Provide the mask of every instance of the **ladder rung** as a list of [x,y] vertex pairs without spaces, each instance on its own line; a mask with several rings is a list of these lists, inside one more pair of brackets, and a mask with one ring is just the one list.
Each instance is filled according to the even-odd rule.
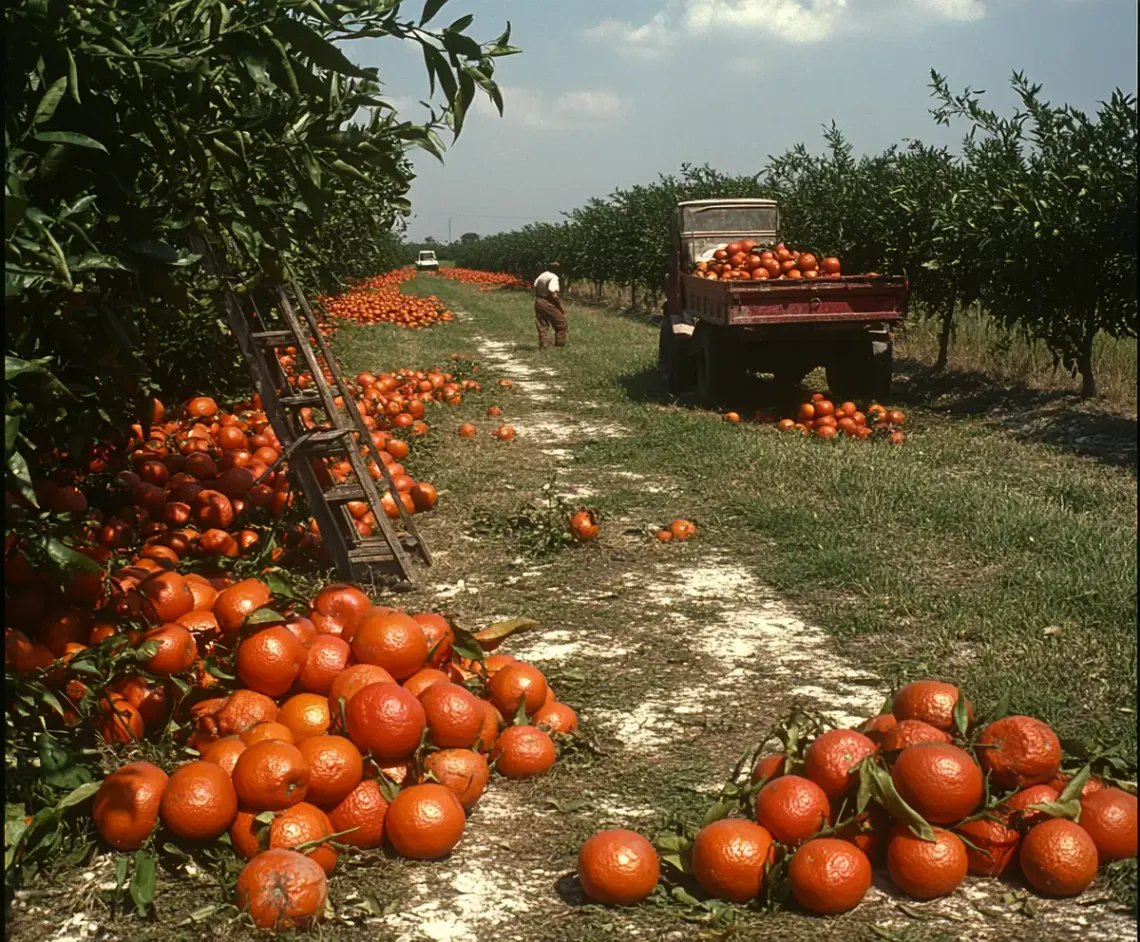
[[357,485],[339,485],[325,491],[324,496],[326,501],[331,504],[348,502],[353,501],[366,501],[367,497],[363,489]]
[[301,405],[318,404],[322,402],[322,397],[320,391],[313,391],[290,396],[279,397],[279,401],[282,406],[294,406]]
[[359,546],[349,550],[348,555],[351,561],[355,563],[367,563],[388,561],[394,559],[394,554],[385,540],[368,539]]
[[262,343],[269,347],[286,346],[296,346],[299,342],[291,330],[281,330],[278,331],[253,332],[252,335],[255,341]]

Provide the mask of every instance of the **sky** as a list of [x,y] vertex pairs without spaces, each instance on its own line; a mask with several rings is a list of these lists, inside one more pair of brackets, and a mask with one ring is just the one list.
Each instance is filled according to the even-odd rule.
[[[1136,0],[450,0],[430,24],[441,28],[468,12],[476,18],[467,33],[482,42],[498,38],[508,20],[521,54],[497,60],[496,78],[506,103],[503,116],[481,95],[456,143],[450,144],[442,165],[427,153],[416,152],[408,238],[446,240],[470,231],[485,234],[550,220],[594,197],[678,170],[683,163],[707,163],[726,173],[756,173],[773,156],[803,141],[812,151],[823,149],[821,127],[834,120],[858,153],[876,153],[906,137],[956,147],[967,127],[939,128],[930,117],[930,69],[945,74],[953,90],[986,89],[985,105],[1008,114],[1016,103],[1008,81],[1016,69],[1043,86],[1042,98],[1092,111],[1117,88],[1136,93]],[[418,119],[429,88],[419,47],[396,39],[367,39],[348,45],[353,60],[379,69],[386,94],[404,117]],[[408,13],[419,13],[418,0],[407,0]]]

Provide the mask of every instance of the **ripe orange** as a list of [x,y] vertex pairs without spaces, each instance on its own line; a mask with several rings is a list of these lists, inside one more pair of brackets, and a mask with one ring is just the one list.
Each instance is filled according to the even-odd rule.
[[534,714],[545,702],[547,687],[545,676],[536,668],[531,665],[522,663],[513,663],[494,674],[488,686],[489,698],[492,704],[507,718],[513,718],[518,711],[521,704],[525,702],[525,711],[528,716]]
[[238,758],[247,747],[239,736],[229,736],[218,740],[205,749],[201,756],[202,761],[210,762],[219,766],[232,776],[232,772]]
[[456,794],[443,784],[425,783],[407,788],[399,793],[388,808],[385,826],[389,841],[398,854],[409,859],[434,860],[447,855],[463,837],[467,817]]
[[363,617],[355,634],[350,639],[353,653],[360,662],[381,666],[397,680],[407,679],[424,665],[428,655],[427,641],[421,626],[408,615],[396,612],[387,613],[373,611]]
[[341,671],[334,680],[329,691],[330,712],[334,720],[338,719],[342,708],[363,688],[376,683],[395,683],[394,677],[378,665],[364,664],[355,664]]
[[558,734],[569,734],[574,732],[578,725],[578,718],[576,712],[570,707],[558,701],[548,701],[536,711],[532,718],[533,725],[548,732]]
[[328,698],[316,693],[301,693],[295,695],[283,703],[279,710],[278,721],[290,730],[293,740],[298,743],[313,736],[321,736],[328,732],[330,721],[330,714]]
[[1097,873],[1099,859],[1096,844],[1088,832],[1073,821],[1061,818],[1051,818],[1032,828],[1022,840],[1019,858],[1023,875],[1034,888],[1046,895],[1062,897],[1079,895],[1091,884]]
[[586,896],[597,902],[609,905],[634,905],[644,900],[653,892],[660,875],[660,865],[657,853],[650,842],[640,834],[624,829],[598,831],[581,846],[578,858],[578,879]]
[[213,717],[219,735],[223,736],[243,733],[258,723],[275,721],[278,713],[277,705],[266,695],[250,690],[238,690],[229,696]]
[[[329,838],[334,832],[326,813],[309,802],[300,802],[274,818],[269,833],[269,848],[296,849],[302,845]],[[328,841],[301,851],[320,865],[326,875],[332,873],[340,854]]]
[[923,743],[951,743],[951,735],[921,720],[911,720],[907,719],[887,728],[881,739],[881,748],[884,753],[894,753],[916,744]]
[[154,655],[143,662],[145,669],[151,673],[166,676],[183,673],[191,667],[198,658],[197,644],[188,628],[176,622],[172,622],[147,632],[142,638],[142,643],[153,641],[157,642],[158,648]]
[[1003,788],[1022,788],[1036,784],[1045,784],[1052,780],[1060,769],[1061,757],[1061,745],[1056,733],[1044,722],[1030,716],[1008,716],[994,722],[981,731],[977,741],[979,759],[983,769],[989,772],[992,780]]
[[824,732],[812,742],[805,753],[804,772],[806,777],[821,787],[831,802],[841,798],[855,782],[855,770],[864,759],[877,751],[875,744],[866,736],[856,731],[837,729]]
[[[891,712],[899,720],[920,720],[944,731],[952,731],[954,727],[953,712],[960,694],[957,687],[950,684],[928,680],[922,680],[906,685],[894,695]],[[973,716],[972,706],[967,703],[969,717]]]
[[683,519],[676,519],[669,524],[668,529],[674,539],[678,541],[685,541],[697,535],[697,527],[690,521]]
[[298,682],[304,690],[314,693],[322,694],[327,697],[336,678],[350,663],[352,659],[350,645],[341,638],[326,634],[320,634],[310,642],[305,659],[298,677]]
[[490,753],[497,741],[500,731],[505,724],[499,711],[488,701],[483,701],[484,718],[481,733],[474,748],[481,753]]
[[277,740],[289,743],[295,743],[295,738],[291,730],[281,723],[274,721],[261,723],[255,725],[241,734],[241,740],[247,747],[260,742],[272,740]]
[[858,726],[858,730],[866,735],[872,742],[881,747],[886,733],[898,726],[898,722],[893,714],[887,713],[877,715],[866,720]]
[[248,688],[272,697],[280,697],[288,691],[298,676],[306,657],[306,652],[301,642],[284,626],[273,626],[259,631],[245,638],[239,645],[236,656],[236,669],[239,680]]
[[957,822],[973,813],[982,801],[984,790],[984,779],[981,769],[967,752],[951,744],[921,743],[902,750],[892,767],[891,777],[901,798],[927,821],[934,824],[949,824]]
[[243,805],[254,811],[283,810],[305,799],[311,771],[301,752],[295,745],[278,740],[268,740],[249,746],[238,758],[232,774],[234,788]]
[[107,777],[100,786],[94,798],[92,817],[100,836],[113,847],[121,851],[137,850],[150,835],[158,818],[161,801],[168,779],[162,770],[147,762],[134,762],[121,767]]
[[138,709],[121,695],[111,693],[100,701],[99,713],[96,723],[96,730],[107,743],[126,743],[142,738],[145,731],[144,721]]
[[508,778],[528,778],[543,774],[553,766],[558,754],[550,736],[544,731],[528,725],[509,726],[499,736],[491,752],[492,759],[498,772]]
[[785,763],[785,756],[781,754],[771,754],[760,758],[753,769],[751,780],[753,784],[777,777],[784,773]]
[[783,775],[770,781],[761,788],[756,797],[755,810],[756,821],[770,832],[775,840],[787,846],[795,846],[810,838],[826,825],[830,817],[830,805],[826,795],[820,787],[810,780],[796,775]]
[[151,622],[173,622],[180,616],[194,609],[196,600],[184,576],[173,572],[159,572],[143,581],[137,589],[143,597],[143,613]]
[[335,833],[344,832],[337,840],[342,843],[365,849],[373,849],[380,846],[384,836],[387,811],[389,806],[378,783],[372,779],[364,779],[357,784],[347,796],[329,810],[328,814]]
[[431,667],[419,670],[405,681],[402,686],[419,699],[423,694],[431,685],[441,683],[451,683],[450,679],[447,674],[440,670]]
[[1137,813],[1137,797],[1115,787],[1104,787],[1083,798],[1081,802],[1080,826],[1090,835],[1097,849],[1099,862],[1106,863],[1136,857],[1138,824]]
[[788,869],[788,879],[792,894],[798,903],[810,912],[822,914],[836,914],[851,910],[863,900],[872,883],[872,867],[866,855],[857,847],[847,841],[835,838],[819,838],[808,841],[798,848],[792,857]]
[[706,825],[697,835],[691,847],[691,872],[706,893],[712,897],[740,903],[747,902],[758,895],[768,867],[775,861],[775,849],[771,834],[763,827],[749,820],[725,818]]
[[929,900],[948,895],[964,881],[968,871],[968,861],[965,845],[957,836],[941,828],[934,828],[935,842],[922,840],[903,824],[896,824],[887,846],[887,864],[890,877],[903,892],[917,900]]
[[236,888],[237,903],[240,909],[248,912],[257,927],[277,931],[311,925],[323,916],[327,895],[327,877],[319,864],[310,858],[291,850],[273,849],[259,854],[247,863],[238,878]]
[[469,749],[447,749],[430,753],[424,762],[425,772],[429,773],[441,784],[446,786],[454,792],[464,810],[468,811],[476,804],[487,786],[489,775],[489,770],[486,758],[481,754]]
[[310,776],[306,799],[322,808],[332,807],[347,797],[360,782],[363,774],[363,759],[357,747],[347,738],[330,735],[320,735],[307,738],[298,744],[298,748],[310,769]]
[[985,817],[973,819],[957,826],[956,833],[964,835],[969,873],[981,876],[996,877],[1002,875],[1016,856],[1021,837],[1018,831],[1009,826],[1012,816],[1008,813],[996,812],[993,816],[1002,820]]
[[345,584],[337,583],[325,587],[312,601],[312,611],[322,616],[335,618],[349,634],[349,641],[361,621],[373,606],[368,596],[358,588]]
[[1044,812],[1039,810],[1030,810],[1032,805],[1054,802],[1059,798],[1059,792],[1050,785],[1035,785],[1019,791],[1004,802],[1004,807],[1013,812],[1011,819],[1011,826],[1017,826],[1023,829],[1033,826],[1049,816]]
[[420,702],[406,690],[394,683],[378,683],[367,686],[354,695],[345,709],[345,715],[348,735],[360,749],[382,760],[400,760],[411,756],[419,745],[426,722],[426,714]]
[[466,749],[475,744],[482,730],[484,715],[482,702],[465,688],[447,681],[430,685],[419,697],[427,721],[429,741],[439,748],[455,748]]
[[255,579],[246,579],[220,591],[214,603],[213,611],[217,619],[220,629],[225,633],[234,633],[240,630],[246,619],[252,612],[266,605],[272,596],[267,584]]
[[412,616],[413,620],[421,625],[429,651],[427,663],[430,667],[441,668],[450,657],[454,638],[454,632],[447,620],[435,613],[419,613]]
[[175,835],[189,840],[204,841],[215,839],[230,827],[238,811],[238,797],[230,777],[220,766],[204,761],[194,761],[181,766],[170,775],[161,799],[160,812],[163,824]]

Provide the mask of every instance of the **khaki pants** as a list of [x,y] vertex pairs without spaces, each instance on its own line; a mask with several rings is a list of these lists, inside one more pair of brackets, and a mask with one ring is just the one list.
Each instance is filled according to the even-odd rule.
[[538,335],[539,349],[547,347],[547,329],[552,329],[554,333],[554,346],[561,347],[566,345],[567,337],[567,324],[565,316],[553,303],[544,298],[537,298],[535,302],[535,313]]

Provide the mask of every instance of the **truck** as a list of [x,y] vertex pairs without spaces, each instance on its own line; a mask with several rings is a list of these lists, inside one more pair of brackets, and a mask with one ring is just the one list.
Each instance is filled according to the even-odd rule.
[[416,271],[439,271],[439,264],[435,252],[431,250],[420,250],[418,254],[415,264]]
[[775,200],[742,198],[693,200],[678,203],[672,215],[670,271],[667,278],[658,352],[659,370],[671,394],[680,395],[694,391],[708,404],[721,403],[749,373],[767,374],[786,388],[797,385],[815,368],[824,367],[833,398],[887,402],[891,388],[894,328],[906,318],[910,286],[904,276],[875,274],[847,275],[809,280],[722,280],[694,273],[698,262],[734,241],[749,240],[761,247],[775,247],[779,240],[779,208]]

